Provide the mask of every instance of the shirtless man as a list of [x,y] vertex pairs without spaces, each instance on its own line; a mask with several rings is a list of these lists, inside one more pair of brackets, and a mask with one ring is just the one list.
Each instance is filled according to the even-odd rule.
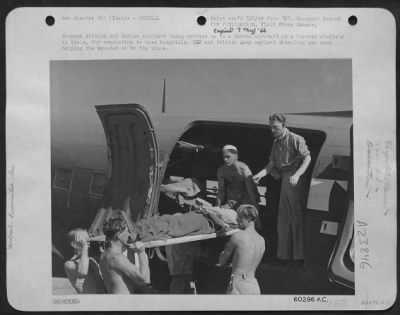
[[236,210],[241,204],[251,204],[257,207],[259,200],[257,189],[254,184],[252,178],[252,174],[248,166],[244,163],[238,160],[238,149],[232,145],[225,145],[222,150],[224,163],[217,171],[218,185],[218,193],[216,201],[216,207],[224,207],[231,208]]
[[134,251],[138,253],[139,267],[136,267],[124,254],[131,244],[131,238],[126,221],[122,216],[112,217],[104,223],[103,230],[106,237],[107,248],[102,254],[100,260],[100,266],[107,292],[113,294],[127,294],[139,292],[144,292],[150,283],[150,274],[148,258],[146,253],[144,244],[140,242],[135,243]]
[[257,281],[255,277],[255,272],[263,256],[265,249],[265,242],[263,237],[257,233],[254,226],[258,216],[258,211],[253,205],[240,205],[237,211],[237,221],[241,231],[234,233],[225,247],[224,251],[220,254],[218,266],[227,266],[232,258],[232,272],[230,282],[227,289],[227,294],[240,295],[260,295],[260,289]]
[[99,269],[97,263],[93,258],[89,257],[89,236],[86,230],[80,229],[75,229],[70,231],[67,236],[71,245],[74,249],[74,253],[73,257],[64,263],[64,269],[69,280],[76,291],[81,294],[89,294],[104,293],[104,288],[100,274],[95,271]]

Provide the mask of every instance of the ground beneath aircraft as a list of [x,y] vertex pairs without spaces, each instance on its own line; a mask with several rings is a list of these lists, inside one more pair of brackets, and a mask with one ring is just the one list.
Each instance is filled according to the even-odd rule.
[[[301,295],[307,294],[310,295],[349,295],[354,294],[354,290],[329,281],[326,270],[311,270],[307,267],[301,268],[295,268],[279,267],[267,262],[260,264],[257,270],[256,275],[262,294]],[[215,269],[209,271],[202,277],[203,281],[197,284],[198,294],[224,294],[230,277],[230,270]]]
[[[262,294],[281,295],[350,295],[354,294],[354,290],[333,282],[330,282],[326,268],[326,264],[317,264],[311,259],[305,263],[304,268],[290,268],[276,265],[271,257],[266,256],[258,268],[256,274]],[[197,292],[199,294],[225,294],[227,285],[229,281],[231,270],[230,268],[221,268],[203,261],[196,261],[194,267],[194,275]],[[171,279],[169,275],[167,263],[160,260],[155,257],[150,260],[150,267],[152,271],[152,283],[158,294],[168,294],[169,283]],[[76,294],[62,270],[62,264],[60,264],[54,269],[58,269],[53,278],[53,295],[59,295]],[[326,259],[327,253],[313,251],[314,255],[319,256],[317,260]]]
[[[335,283],[330,282],[326,275],[326,270],[308,270],[307,267],[300,269],[273,266],[268,263],[262,263],[257,270],[257,277],[262,294],[285,295],[349,295],[354,294],[354,290]],[[198,270],[197,278],[202,280],[196,281],[197,294],[224,294],[229,280],[230,273],[230,269],[212,268],[202,272]],[[53,277],[53,295],[63,295],[76,294],[69,282],[67,278],[59,277]],[[159,294],[168,294],[168,279],[164,278],[165,282],[164,288],[158,286]]]
[[[333,282],[329,281],[327,268],[329,259],[336,239],[327,235],[323,235],[319,234],[321,218],[318,212],[312,212],[308,211],[306,217],[306,232],[305,255],[306,259],[305,268],[301,269],[296,269],[283,267],[279,267],[273,264],[273,254],[266,254],[256,273],[262,294],[284,294],[293,295],[302,294],[325,295],[350,295],[354,294],[354,290]],[[231,270],[216,267],[214,262],[206,264],[203,262],[197,262],[194,267],[194,271],[196,282],[196,286],[198,294],[224,294],[229,280]],[[167,264],[155,257],[149,261],[152,272],[152,280],[153,286],[161,294],[168,293],[170,278]],[[63,260],[53,254],[53,290],[54,294],[58,294],[71,291],[71,288],[65,276],[63,268]],[[211,248],[214,252],[211,256],[217,257],[220,252],[223,248],[225,241],[220,239],[203,241],[206,247]],[[268,244],[269,242],[268,236],[265,236]]]

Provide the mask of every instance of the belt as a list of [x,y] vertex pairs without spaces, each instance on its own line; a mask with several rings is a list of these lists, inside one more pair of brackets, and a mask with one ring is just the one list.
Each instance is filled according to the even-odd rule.
[[241,278],[242,280],[249,279],[247,278],[254,279],[256,274],[252,273],[236,272],[231,274],[231,279],[236,278]]

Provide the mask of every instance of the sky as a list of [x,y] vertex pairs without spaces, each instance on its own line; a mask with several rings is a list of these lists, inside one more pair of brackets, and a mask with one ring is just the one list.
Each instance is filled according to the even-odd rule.
[[150,114],[161,112],[164,79],[166,79],[166,111],[171,114],[184,115],[191,114],[228,113],[242,117],[256,113],[264,115],[271,111],[284,112],[310,112],[352,110],[352,65],[350,59],[304,59],[300,60],[276,59],[181,60],[108,60],[52,61],[50,66],[51,120],[52,143],[92,144],[99,143],[105,145],[104,133],[94,105],[136,103],[143,105]]

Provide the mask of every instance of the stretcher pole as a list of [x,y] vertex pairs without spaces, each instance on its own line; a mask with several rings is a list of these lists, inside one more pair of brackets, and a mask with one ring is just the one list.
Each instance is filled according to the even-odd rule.
[[138,253],[135,252],[134,255],[135,266],[138,268],[140,268],[139,256]]

